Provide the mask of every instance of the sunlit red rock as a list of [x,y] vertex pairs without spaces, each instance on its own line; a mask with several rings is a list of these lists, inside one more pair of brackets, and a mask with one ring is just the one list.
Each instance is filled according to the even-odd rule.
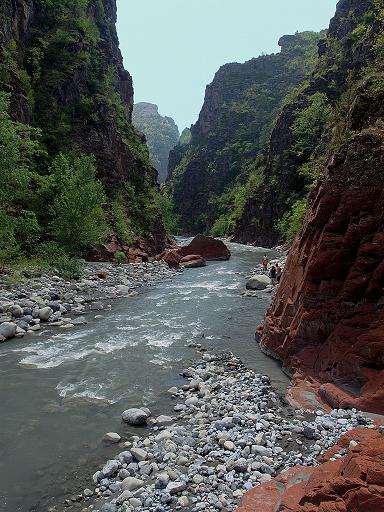
[[292,371],[295,383],[308,385],[308,380],[319,398],[327,402],[333,407],[352,407],[378,413],[384,413],[384,175],[380,170],[384,167],[383,131],[371,128],[354,137],[328,164],[326,181],[313,193],[311,208],[300,237],[293,244],[278,292],[265,320],[261,340],[262,348],[282,361],[284,366]]
[[[356,429],[343,436],[334,449],[327,452],[324,464],[315,468],[297,466],[283,473],[273,480],[257,487],[246,493],[243,498],[237,512],[384,512],[384,435],[376,430],[364,429]],[[346,457],[333,461],[328,459],[342,448],[348,448],[352,439],[358,442],[357,446],[351,449]]]

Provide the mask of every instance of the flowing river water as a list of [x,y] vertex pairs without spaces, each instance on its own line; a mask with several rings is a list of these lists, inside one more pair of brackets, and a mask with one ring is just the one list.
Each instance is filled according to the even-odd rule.
[[156,414],[171,414],[173,404],[167,392],[167,388],[184,383],[178,372],[196,358],[196,351],[187,345],[192,342],[199,343],[211,350],[231,350],[250,367],[269,375],[276,387],[285,388],[287,380],[278,363],[262,354],[254,340],[255,325],[262,320],[271,298],[265,293],[256,298],[243,298],[240,294],[245,288],[245,277],[262,259],[264,249],[229,243],[233,256],[229,262],[212,262],[207,267],[189,270],[155,287],[143,290],[138,296],[120,300],[114,303],[111,311],[103,313],[103,319],[90,321],[87,325],[70,332],[44,331],[41,335],[0,344],[0,512],[47,511],[50,503],[57,502],[68,492],[76,493],[92,485],[90,477],[108,458],[114,457],[119,448],[103,445],[102,436],[111,431],[127,435],[129,430],[121,423],[120,412],[130,407],[145,405]]

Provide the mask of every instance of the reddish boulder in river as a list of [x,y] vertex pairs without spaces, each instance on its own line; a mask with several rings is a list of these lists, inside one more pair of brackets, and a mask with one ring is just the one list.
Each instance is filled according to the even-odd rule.
[[199,255],[191,255],[183,257],[180,261],[180,265],[184,267],[185,268],[192,268],[203,267],[207,265],[206,260]]
[[202,235],[197,235],[192,241],[191,243],[186,246],[184,246],[177,250],[177,253],[183,257],[191,255],[199,255],[208,261],[215,261],[226,260],[230,259],[231,255],[230,251],[224,243],[220,240],[210,237]]
[[261,347],[268,353],[280,359],[285,367],[291,369],[296,382],[308,380],[313,384],[317,382],[319,395],[333,407],[356,408],[378,413],[384,413],[384,180],[384,131],[370,128],[353,137],[332,160],[328,166],[326,179],[313,194],[311,208],[300,236],[293,244],[278,292],[265,320],[261,340]]
[[[184,259],[184,264],[189,262],[184,258],[193,257],[197,262],[196,258],[200,258],[200,265],[196,263],[193,266],[204,266],[202,263],[208,261],[230,260],[231,254],[225,243],[220,240],[202,235],[199,235],[194,238],[190,244],[169,252],[160,254],[156,259],[168,263],[169,266],[174,267],[178,267]],[[192,268],[192,264],[184,265]]]

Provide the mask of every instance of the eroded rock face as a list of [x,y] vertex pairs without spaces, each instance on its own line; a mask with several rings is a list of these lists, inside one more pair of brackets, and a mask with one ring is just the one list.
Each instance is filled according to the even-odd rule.
[[[273,480],[251,490],[245,495],[237,512],[255,512],[259,510],[266,512],[362,512],[368,510],[372,512],[381,512],[384,508],[384,436],[378,432],[366,429],[356,429],[356,437],[360,442],[343,458],[329,462],[329,457],[333,454],[334,450],[329,453],[324,464],[315,468],[297,466],[289,470]],[[348,448],[350,440],[355,435],[353,430],[339,441],[339,447]]]
[[292,370],[296,383],[309,377],[317,381],[320,396],[334,407],[353,407],[383,414],[384,408],[384,199],[383,151],[384,132],[373,128],[364,130],[348,142],[328,165],[327,178],[314,194],[312,206],[301,235],[293,245],[277,296],[267,315],[261,338],[261,347],[281,360],[284,366]]

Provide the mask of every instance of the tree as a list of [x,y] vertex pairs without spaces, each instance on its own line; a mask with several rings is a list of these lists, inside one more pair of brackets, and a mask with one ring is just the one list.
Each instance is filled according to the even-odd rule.
[[52,213],[54,218],[50,223],[49,228],[55,241],[62,245],[67,251],[73,254],[81,254],[87,248],[102,241],[107,231],[104,212],[102,206],[106,199],[103,186],[96,178],[95,160],[93,156],[68,157],[61,154],[56,157],[51,167],[51,175],[48,179],[48,191],[50,190],[53,197]]
[[1,184],[0,191],[0,263],[2,267],[18,254],[25,241],[29,240],[33,229],[38,230],[35,215],[23,209],[23,202],[25,202],[25,192],[28,188],[32,175],[32,161],[40,149],[39,139],[40,131],[22,124],[14,122],[9,113],[10,95],[0,92],[0,180]]

